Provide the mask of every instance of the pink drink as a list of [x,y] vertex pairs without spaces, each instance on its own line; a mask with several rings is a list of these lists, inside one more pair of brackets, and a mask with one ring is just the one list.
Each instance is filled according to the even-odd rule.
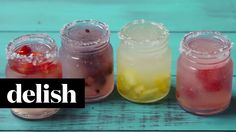
[[92,102],[100,100],[106,97],[113,91],[114,85],[113,59],[113,51],[111,45],[109,41],[109,31],[107,25],[97,21],[91,20],[87,20],[83,21],[77,21],[67,24],[63,29],[61,33],[62,41],[62,46],[60,49],[60,58],[62,63],[63,75],[64,78],[85,78],[85,98],[86,102]]
[[[55,43],[53,39],[51,39],[48,35],[42,34],[31,34],[29,35],[25,35],[18,38],[9,43],[7,50],[7,53],[8,63],[6,67],[6,77],[9,78],[61,78],[62,76],[61,65],[58,61],[57,54],[57,48]],[[20,117],[27,119],[40,119],[48,117],[56,113],[59,109],[60,108],[13,108],[12,111],[14,114]]]
[[[227,108],[230,102],[232,93],[232,81],[233,65],[232,60],[230,57],[230,51],[231,45],[229,41],[218,33],[212,32],[205,32],[201,33],[195,32],[196,33],[191,33],[186,36],[182,43],[183,52],[180,57],[178,61],[177,70],[177,78],[176,95],[177,99],[182,107],[186,110],[195,114],[205,115],[209,115],[214,114],[221,112]],[[193,38],[190,38],[192,34]]]

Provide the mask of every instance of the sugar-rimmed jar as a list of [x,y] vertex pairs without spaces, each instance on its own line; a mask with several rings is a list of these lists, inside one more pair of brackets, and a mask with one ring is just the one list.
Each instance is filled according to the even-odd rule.
[[60,49],[60,56],[62,64],[63,74],[63,78],[85,78],[85,102],[92,102],[97,101],[103,99],[109,95],[113,91],[114,87],[114,83],[113,60],[113,51],[112,47],[110,43],[110,32],[108,26],[104,23],[94,20],[77,20],[66,25],[62,28],[61,32],[62,46]]
[[168,32],[166,28],[162,24],[154,22],[141,19],[142,20],[136,20],[130,23],[123,27],[119,35],[121,41],[118,49],[117,68],[117,88],[121,96],[131,101],[139,103],[149,103],[154,102],[160,100],[165,97],[168,93],[170,89],[171,75],[171,52],[168,46]]
[[177,67],[176,96],[179,103],[186,111],[196,114],[203,115],[209,115],[216,114],[225,110],[229,106],[232,94],[232,84],[233,64],[230,52],[232,45],[229,39],[225,36],[218,32],[210,31],[195,31],[187,34],[183,39],[180,45],[181,54],[178,60]]
[[[58,60],[57,47],[55,42],[49,35],[45,34],[28,34],[19,37],[13,40],[8,44],[7,51],[7,58],[8,62],[6,68],[6,77],[9,78],[19,78],[17,79],[24,78],[62,78],[61,64]],[[12,112],[16,115],[22,118],[29,119],[41,119],[49,117],[55,114],[59,111],[59,108],[12,108]]]

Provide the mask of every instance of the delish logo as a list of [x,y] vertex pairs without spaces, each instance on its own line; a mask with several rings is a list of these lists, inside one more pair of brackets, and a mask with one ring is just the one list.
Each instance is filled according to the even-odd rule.
[[84,108],[85,106],[85,83],[84,79],[0,79],[0,85],[1,89],[0,96],[1,94],[0,103],[0,107],[3,108]]

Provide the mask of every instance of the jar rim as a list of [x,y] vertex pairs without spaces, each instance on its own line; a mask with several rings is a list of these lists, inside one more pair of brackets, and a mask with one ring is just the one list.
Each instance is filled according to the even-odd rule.
[[[231,48],[232,48],[232,44],[228,37],[219,32],[215,31],[202,30],[200,31],[196,31],[190,32],[186,34],[185,35],[180,44],[180,52],[185,54],[188,56],[199,59],[216,59],[225,56],[229,56]],[[208,41],[218,41],[214,43],[219,43],[220,47],[215,50],[211,51],[205,51],[205,52],[197,50],[190,46],[191,42],[198,39],[204,39]]]
[[[163,44],[166,40],[167,41],[169,33],[167,29],[164,25],[164,24],[142,19],[137,19],[127,24],[123,27],[119,33],[119,37],[121,40],[125,40],[129,41],[133,43],[137,43],[142,44],[147,43],[151,44],[155,43],[155,42]],[[136,38],[131,35],[129,34],[131,33],[127,33],[131,28],[135,28],[135,26],[144,25],[146,24],[151,27],[149,28],[156,29],[157,29],[161,32],[158,32],[158,38],[157,36],[153,38],[147,38],[140,40],[137,36]],[[149,43],[152,42],[154,42],[153,43]]]
[[[55,40],[51,38],[48,34],[44,33],[41,33],[37,34],[26,34],[18,37],[10,41],[7,47],[7,58],[8,60],[12,60],[16,59],[21,61],[26,62],[32,63],[34,61],[33,65],[34,64],[35,65],[41,61],[43,61],[39,58],[42,57],[42,56],[47,60],[51,59],[55,59],[57,55],[57,46]],[[40,57],[39,56],[27,55],[22,55],[18,53],[16,53],[16,51],[19,47],[23,45],[24,44],[28,44],[26,45],[33,44],[45,44],[48,48],[48,50],[40,54]],[[37,42],[34,42],[35,41]]]
[[[75,43],[79,45],[77,46],[91,46],[102,43],[106,43],[110,40],[109,39],[110,34],[109,27],[107,24],[96,20],[91,19],[89,20],[75,20],[71,22],[64,25],[60,32],[61,34],[62,39],[64,39],[70,42],[71,43]],[[82,26],[79,24],[90,24],[87,26],[93,26],[97,27],[101,29],[102,32],[103,30],[102,36],[96,40],[88,42],[83,42],[85,41],[78,40],[71,38],[69,34],[69,30],[76,27],[77,26]]]

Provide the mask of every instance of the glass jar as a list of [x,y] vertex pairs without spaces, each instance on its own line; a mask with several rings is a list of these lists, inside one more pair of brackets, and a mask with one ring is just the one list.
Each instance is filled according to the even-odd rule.
[[106,97],[113,91],[114,87],[114,83],[113,60],[113,52],[112,47],[109,41],[110,33],[107,25],[101,22],[93,20],[80,20],[69,23],[61,30],[62,47],[60,49],[60,58],[62,63],[63,75],[64,78],[85,78],[85,102],[92,102],[100,100]]
[[196,114],[203,115],[210,115],[218,113],[223,111],[229,106],[231,98],[232,92],[232,84],[233,64],[232,60],[230,56],[231,42],[226,37],[221,34],[217,32],[209,31],[201,31],[197,32],[191,32],[185,36],[181,43],[181,54],[178,60],[177,69],[177,73],[176,96],[179,103],[186,111]]
[[135,20],[124,27],[121,31],[119,35],[121,40],[120,45],[118,49],[117,68],[117,87],[120,95],[129,100],[138,103],[149,103],[154,102],[160,100],[165,97],[168,93],[170,89],[171,75],[171,52],[168,46],[168,32],[165,27],[161,24],[149,21],[141,20]]
[[[6,67],[6,77],[9,78],[62,78],[61,65],[58,60],[57,51],[57,47],[54,40],[45,34],[27,34],[29,35],[24,35],[17,38],[12,41],[8,44],[7,51],[7,55],[8,63]],[[56,113],[60,108],[13,108],[12,111],[17,116],[27,119],[40,119],[48,117]]]

